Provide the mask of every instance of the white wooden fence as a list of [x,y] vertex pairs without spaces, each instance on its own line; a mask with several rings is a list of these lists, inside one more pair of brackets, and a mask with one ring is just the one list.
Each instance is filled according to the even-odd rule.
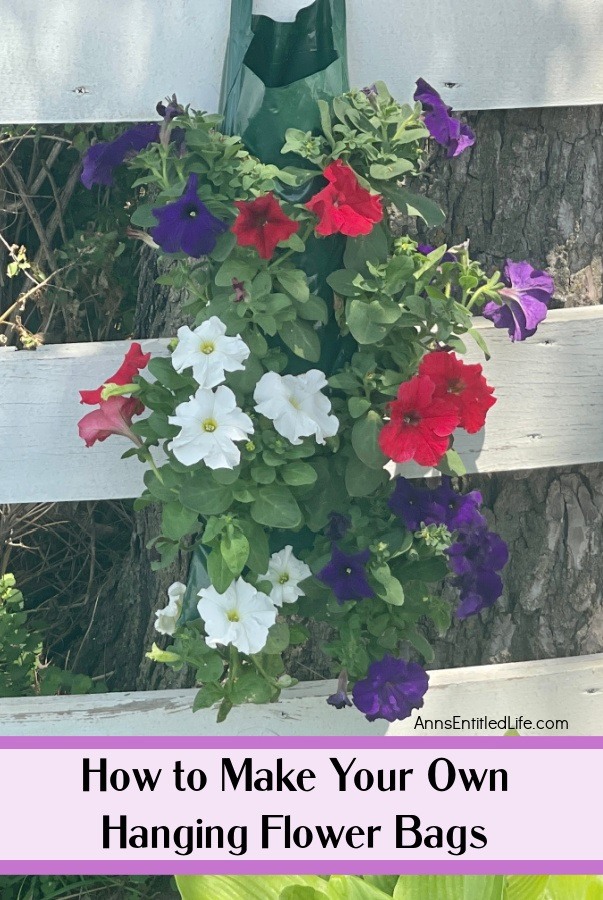
[[[201,109],[216,111],[228,22],[229,0],[55,0],[0,1],[0,122],[140,121],[151,118],[156,101],[175,90],[181,100]],[[348,0],[351,77],[357,87],[383,78],[400,99],[410,98],[418,75],[430,81],[456,109],[486,109],[603,103],[603,3],[591,0],[422,0],[419,25],[415,0]],[[483,435],[460,437],[457,445],[471,472],[514,470],[603,461],[603,307],[552,312],[531,342],[511,346],[505,333],[482,325],[494,356],[485,368],[499,398]],[[116,369],[124,351],[121,343],[52,346],[30,353],[0,350],[0,503],[134,497],[140,492],[142,469],[135,461],[119,462],[124,447],[116,438],[87,451],[77,436],[76,421],[86,410],[78,404],[78,389],[95,387]],[[323,702],[334,686],[325,682],[298,685],[273,706],[237,708],[223,726],[216,726],[213,710],[190,714],[191,692],[183,691],[4,700],[0,708],[0,734],[380,734],[384,723],[370,725],[351,710],[336,712]],[[433,672],[422,719],[517,717],[550,721],[547,733],[600,734],[603,729],[603,656]],[[255,0],[254,11],[288,20],[310,0]],[[440,733],[438,727],[415,730],[416,716],[389,729],[394,734]],[[166,341],[145,341],[145,349],[165,354]],[[409,466],[405,473],[418,477],[428,473]],[[463,733],[481,731],[477,723]]]

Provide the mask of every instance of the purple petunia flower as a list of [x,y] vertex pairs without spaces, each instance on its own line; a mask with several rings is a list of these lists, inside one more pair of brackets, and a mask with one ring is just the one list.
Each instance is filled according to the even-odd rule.
[[91,189],[93,185],[112,186],[114,182],[114,170],[128,158],[143,150],[150,144],[158,141],[160,128],[158,123],[148,123],[135,126],[127,130],[114,140],[110,142],[100,142],[91,146],[84,155],[81,181],[86,188]]
[[366,678],[355,683],[352,693],[354,704],[366,717],[369,722],[382,717],[390,722],[408,717],[414,709],[423,707],[423,697],[427,690],[429,678],[425,670],[417,663],[386,656],[370,664]]
[[476,615],[484,609],[491,607],[502,594],[503,590],[503,581],[498,573],[485,569],[472,574],[453,580],[453,586],[459,588],[461,602],[456,611],[456,616],[460,621],[472,615]]
[[370,556],[370,551],[367,549],[356,554],[348,554],[333,545],[331,561],[318,573],[316,577],[331,588],[339,604],[349,601],[375,597],[374,592],[367,580],[365,568]]
[[339,675],[337,691],[328,697],[326,702],[338,709],[344,709],[346,706],[351,707],[352,703],[349,698],[347,690],[348,682],[348,674],[346,669],[343,669]]
[[492,532],[485,526],[469,529],[460,533],[457,540],[446,552],[449,558],[450,569],[457,576],[452,579],[452,585],[460,590],[461,603],[456,613],[458,619],[463,619],[493,605],[502,594],[503,586],[501,577],[497,574],[508,562],[508,548],[505,542],[496,534]]
[[416,81],[417,87],[413,99],[420,102],[426,111],[424,118],[425,125],[436,142],[447,148],[447,154],[448,158],[456,157],[475,143],[475,135],[470,127],[451,116],[452,108],[447,106],[434,88],[421,78]]
[[351,520],[349,517],[339,513],[331,512],[329,515],[329,522],[324,530],[326,537],[333,542],[344,539],[351,526]]
[[451,478],[444,476],[441,485],[433,491],[433,500],[436,505],[444,510],[443,518],[439,524],[444,524],[450,532],[466,528],[473,528],[486,525],[486,520],[479,510],[483,502],[482,494],[477,490],[464,495],[454,490]]
[[218,237],[228,229],[228,224],[213,216],[197,195],[198,175],[193,172],[189,177],[184,193],[179,199],[160,208],[153,209],[153,214],[160,223],[149,231],[151,236],[164,252],[171,253],[183,252],[191,257],[198,258],[211,252],[216,245]]
[[534,334],[539,324],[545,319],[554,291],[554,281],[548,273],[533,268],[527,261],[516,262],[507,259],[504,274],[508,286],[500,291],[502,304],[492,301],[486,304],[481,314],[492,321],[497,328],[507,328],[512,341],[522,341]]
[[184,107],[178,102],[175,94],[170,98],[166,98],[167,104],[161,101],[157,103],[156,108],[157,113],[163,118],[166,123],[170,123],[175,116],[183,115],[185,111]]
[[417,531],[422,523],[426,525],[445,523],[445,509],[434,496],[435,492],[426,487],[416,486],[401,475],[396,480],[394,491],[387,503],[394,514],[399,517],[410,531]]

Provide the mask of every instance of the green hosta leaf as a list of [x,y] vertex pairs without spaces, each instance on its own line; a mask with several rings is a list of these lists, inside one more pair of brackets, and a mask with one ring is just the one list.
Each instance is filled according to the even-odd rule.
[[391,897],[393,893],[398,880],[398,876],[365,876],[364,879],[365,883],[382,891],[386,894]]
[[251,505],[251,514],[254,521],[261,525],[278,528],[288,528],[292,529],[298,527],[302,521],[301,511],[293,495],[287,486],[275,483],[262,488],[261,493]]
[[299,461],[288,464],[280,470],[280,474],[285,483],[291,486],[298,486],[311,485],[315,483],[318,477],[316,470],[310,464]]
[[321,351],[320,339],[317,333],[312,326],[303,321],[298,319],[282,323],[279,333],[284,342],[297,356],[310,362],[316,362],[320,359]]
[[401,876],[398,880],[393,896],[394,900],[502,900],[504,880],[503,876],[426,876]]
[[372,178],[378,180],[388,180],[398,178],[404,174],[414,169],[415,164],[409,160],[402,158],[393,163],[385,165],[379,164],[374,164],[370,166],[369,173]]
[[336,271],[330,274],[327,279],[328,284],[333,290],[337,294],[344,297],[355,297],[362,294],[362,289],[353,283],[358,276],[354,271],[345,269]]
[[196,529],[198,522],[198,516],[197,512],[186,508],[177,502],[164,504],[162,514],[162,534],[171,540],[178,541],[182,538]]
[[372,409],[367,415],[356,421],[353,427],[351,438],[354,450],[359,459],[371,469],[382,469],[388,461],[379,448],[378,438],[383,425],[382,418]]
[[329,900],[389,900],[392,894],[386,893],[374,885],[359,877],[353,876],[333,876],[329,879],[328,886],[328,896]]
[[505,880],[504,900],[549,900],[549,895],[546,890],[551,876],[508,876]]
[[603,900],[603,878],[599,876],[550,876],[547,887],[546,900]]
[[312,887],[322,891],[327,883],[317,876],[202,876],[186,876],[178,875],[175,880],[183,900],[280,900],[281,892],[291,886]]
[[276,271],[276,277],[283,289],[297,301],[304,303],[309,299],[310,293],[305,273],[299,269],[293,270],[282,269]]
[[383,188],[383,192],[387,199],[395,205],[401,212],[413,216],[418,216],[424,220],[429,227],[435,227],[442,224],[445,220],[445,215],[438,205],[424,196],[416,194],[401,187],[388,184]]
[[217,550],[213,550],[209,555],[207,561],[207,568],[209,577],[213,586],[221,595],[225,592],[234,580],[233,574],[221,552]]
[[[219,685],[211,683],[206,683],[197,693],[193,702],[193,712],[208,708],[221,701],[224,695],[223,689]],[[195,894],[182,894],[183,897],[189,896],[194,898]]]
[[194,480],[183,487],[180,493],[180,501],[187,509],[206,516],[213,515],[219,515],[227,511],[233,502],[233,491],[232,486],[216,483],[209,473],[195,473]]
[[222,557],[226,565],[232,574],[236,577],[240,575],[247,562],[249,556],[250,550],[248,539],[239,529],[235,529],[232,535],[225,534],[222,538],[220,544],[220,549]]

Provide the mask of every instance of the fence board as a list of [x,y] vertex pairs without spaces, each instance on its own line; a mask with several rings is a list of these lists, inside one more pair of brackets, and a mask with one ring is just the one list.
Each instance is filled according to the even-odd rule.
[[[0,121],[7,123],[114,121],[140,121],[152,117],[156,101],[172,91],[195,108],[216,112],[230,6],[228,0],[54,0],[51,4],[34,0],[0,0],[2,31],[0,59]],[[358,87],[383,78],[400,100],[410,99],[418,75],[433,83],[456,109],[482,109],[603,103],[603,5],[597,0],[422,0],[419,19],[415,0],[348,0],[351,81]],[[257,11],[287,19],[309,0],[256,0]]]
[[[485,431],[472,437],[460,431],[455,444],[471,472],[508,471],[603,461],[603,306],[553,311],[532,340],[512,345],[505,331],[497,330],[484,320],[479,326],[492,349],[492,359],[483,365],[488,379],[496,388],[498,403],[491,409]],[[144,468],[135,460],[119,460],[129,442],[116,437],[87,450],[77,435],[76,422],[88,409],[79,405],[78,389],[96,387],[117,368],[125,350],[123,341],[49,346],[32,353],[0,349],[0,503],[130,498],[140,495]],[[145,350],[166,354],[166,341],[142,341]],[[426,477],[430,472],[412,464],[400,470],[412,477]],[[472,344],[467,359],[484,362],[477,348]]]
[[[88,736],[107,735],[165,736],[324,735],[380,735],[386,732],[387,722],[369,723],[354,710],[335,711],[325,703],[326,698],[335,688],[335,682],[301,683],[283,694],[279,703],[262,706],[249,705],[235,708],[222,726],[215,723],[215,709],[190,712],[195,690],[122,693],[86,696],[4,699],[0,708],[0,735]],[[575,658],[440,670],[430,673],[430,687],[420,714],[423,719],[449,719],[453,714],[468,720],[485,716],[499,720],[506,716],[530,718],[534,724],[541,719],[568,720],[568,728],[558,727],[545,732],[520,730],[522,734],[600,735],[603,731],[603,654]],[[411,718],[391,726],[387,734],[424,736],[430,734],[449,736],[462,733],[428,728],[414,729],[417,714]],[[463,730],[463,735],[487,733],[475,727]]]

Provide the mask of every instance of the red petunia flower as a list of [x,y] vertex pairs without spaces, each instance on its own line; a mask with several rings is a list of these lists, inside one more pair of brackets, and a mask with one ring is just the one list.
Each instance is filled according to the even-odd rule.
[[372,194],[361,186],[352,168],[340,160],[335,160],[324,170],[323,175],[331,184],[315,195],[305,206],[318,217],[319,221],[315,231],[320,235],[327,236],[337,233],[352,237],[369,234],[375,225],[383,219],[383,208],[380,195]]
[[418,372],[420,376],[428,376],[435,384],[434,399],[446,399],[456,407],[460,418],[459,426],[472,434],[477,432],[483,428],[488,410],[496,403],[496,398],[492,396],[495,389],[488,385],[482,373],[482,366],[478,364],[468,365],[456,357],[454,353],[442,351],[435,351],[426,355],[421,362]]
[[239,245],[254,247],[262,259],[270,259],[279,243],[287,240],[299,230],[299,224],[284,213],[273,193],[269,193],[250,201],[235,201],[235,205],[240,212],[231,230],[235,234]]
[[415,460],[419,464],[425,466],[436,466],[449,448],[451,434],[459,424],[460,417],[455,405],[448,399],[434,398],[435,385],[431,378],[422,375],[418,375],[400,386],[396,400],[390,404],[390,421],[383,428],[379,436],[379,442],[382,452],[392,460],[399,463]]
[[151,357],[151,353],[143,353],[141,345],[135,342],[130,347],[125,356],[122,364],[115,374],[106,380],[100,387],[95,390],[85,391],[80,391],[81,403],[89,405],[98,405],[101,401],[101,395],[105,384],[114,384],[122,386],[131,383],[133,378],[139,374],[141,370],[146,367]]
[[141,446],[141,440],[131,431],[132,418],[142,413],[145,408],[141,401],[136,398],[129,398],[121,396],[116,396],[100,402],[99,408],[85,415],[78,423],[79,436],[85,441],[86,447],[91,447],[94,443],[103,441],[112,435],[121,435],[133,441],[137,446]]

